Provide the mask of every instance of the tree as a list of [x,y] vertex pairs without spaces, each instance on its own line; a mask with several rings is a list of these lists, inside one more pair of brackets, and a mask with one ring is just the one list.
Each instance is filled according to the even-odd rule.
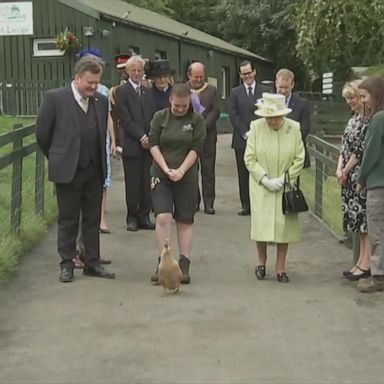
[[382,0],[334,0],[330,1],[320,0],[300,0],[296,6],[296,15],[295,22],[297,34],[297,42],[296,46],[298,55],[305,65],[307,70],[320,76],[322,72],[334,71],[339,79],[344,79],[351,66],[362,66],[383,63],[384,57],[384,26],[383,22],[384,12],[384,4]]
[[172,17],[173,15],[173,11],[169,6],[169,0],[123,0],[126,2],[133,5],[140,7],[145,8],[154,12],[166,15]]
[[225,40],[272,60],[275,64],[277,68],[286,67],[290,68],[295,74],[299,84],[302,85],[306,77],[303,64],[300,59],[297,58],[295,49],[296,41],[296,32],[294,26],[295,13],[297,0],[239,0],[235,2],[231,0],[222,0],[215,10],[215,17],[220,33]]

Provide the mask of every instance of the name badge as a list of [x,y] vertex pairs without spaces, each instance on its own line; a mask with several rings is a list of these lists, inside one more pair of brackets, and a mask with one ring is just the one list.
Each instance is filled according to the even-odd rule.
[[193,128],[192,124],[185,124],[184,126],[183,124],[182,131],[189,131],[193,130]]

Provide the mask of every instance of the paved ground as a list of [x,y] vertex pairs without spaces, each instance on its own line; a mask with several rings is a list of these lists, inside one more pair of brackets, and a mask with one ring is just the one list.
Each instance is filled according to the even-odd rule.
[[155,265],[155,240],[153,231],[129,233],[125,230],[121,163],[115,162],[114,184],[110,192],[109,221],[113,234],[102,236],[103,255],[113,257],[111,269],[117,272],[117,280],[106,280],[84,277],[77,270],[75,282],[68,284],[59,283],[55,245],[56,229],[52,228],[40,245],[23,258],[19,271],[0,290],[0,383],[384,383],[384,335],[383,330],[384,296],[380,294],[365,295],[358,293],[352,284],[340,278],[340,272],[349,266],[352,255],[309,215],[302,215],[303,241],[289,248],[288,270],[292,282],[287,285],[277,283],[273,274],[274,254],[269,258],[267,279],[262,282],[256,280],[253,272],[255,261],[255,244],[249,240],[249,218],[237,217],[238,201],[233,152],[229,149],[229,135],[219,137],[217,173],[217,214],[211,217],[199,212],[196,218],[193,259],[191,270],[192,284],[182,288],[181,294],[162,297],[162,289],[148,282]]

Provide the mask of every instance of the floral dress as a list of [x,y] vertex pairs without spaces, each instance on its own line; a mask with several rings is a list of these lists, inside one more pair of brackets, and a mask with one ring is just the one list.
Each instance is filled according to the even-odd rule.
[[363,118],[355,113],[348,122],[343,134],[342,140],[341,155],[343,159],[343,168],[354,153],[359,162],[350,172],[348,176],[347,185],[342,187],[341,191],[342,201],[343,225],[344,231],[349,232],[367,233],[366,193],[365,191],[360,193],[356,192],[357,182],[357,177],[365,145],[365,136],[369,122],[363,120]]

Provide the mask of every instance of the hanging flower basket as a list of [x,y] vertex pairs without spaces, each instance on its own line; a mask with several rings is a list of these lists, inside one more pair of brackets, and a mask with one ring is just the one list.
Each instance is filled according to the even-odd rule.
[[78,40],[75,34],[69,31],[67,27],[66,26],[65,30],[58,35],[56,41],[57,48],[64,52],[69,54],[78,52],[80,47]]

